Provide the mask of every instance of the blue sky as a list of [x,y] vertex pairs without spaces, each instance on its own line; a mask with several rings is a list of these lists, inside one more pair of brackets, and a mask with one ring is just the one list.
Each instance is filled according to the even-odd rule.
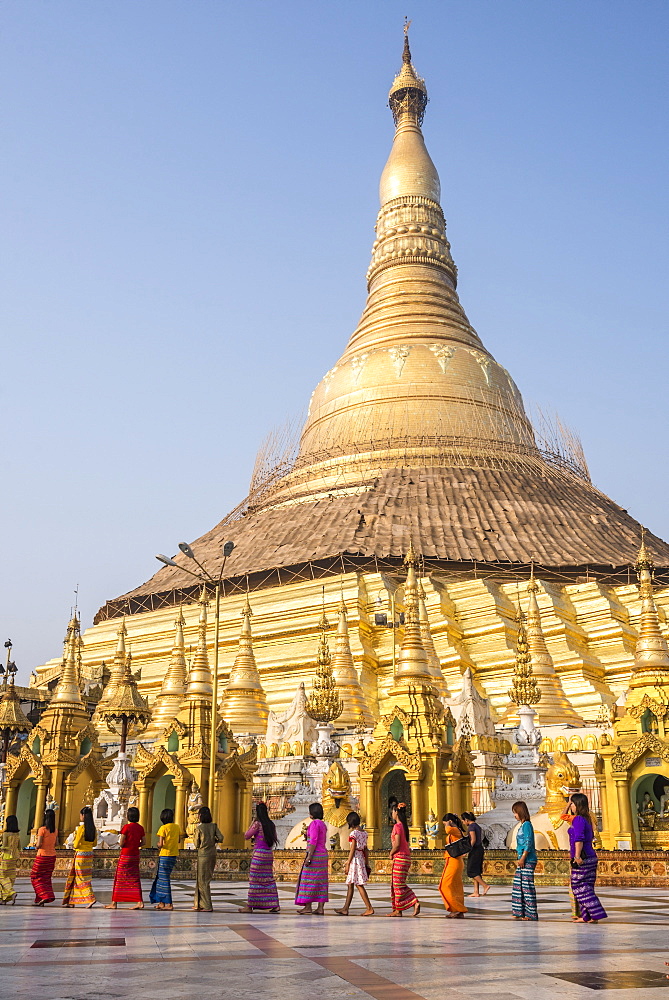
[[403,15],[410,14],[413,61],[429,86],[430,102],[423,132],[438,170],[463,305],[487,347],[511,371],[527,401],[557,412],[581,435],[595,483],[655,531],[669,538],[666,448],[668,157],[667,95],[669,7],[665,2],[474,0],[404,3],[136,0],[95,3],[70,0],[6,0],[0,7],[2,247],[0,321],[2,332],[2,631],[13,639],[21,676],[59,651],[77,583],[84,626],[101,604],[152,575],[155,556],[205,532],[246,494],[256,450],[269,429],[303,410],[314,386],[340,354],[360,315],[377,206],[377,184],[393,135],[385,95],[400,62]]

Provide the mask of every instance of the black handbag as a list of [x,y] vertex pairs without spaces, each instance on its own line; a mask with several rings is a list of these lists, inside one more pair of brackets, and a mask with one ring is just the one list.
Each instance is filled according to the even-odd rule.
[[471,839],[467,836],[463,836],[458,840],[448,844],[445,847],[445,851],[450,857],[457,858],[469,853],[472,848]]

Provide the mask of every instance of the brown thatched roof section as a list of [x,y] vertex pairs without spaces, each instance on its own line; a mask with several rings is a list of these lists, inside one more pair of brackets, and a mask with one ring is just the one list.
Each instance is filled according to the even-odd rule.
[[[273,570],[335,560],[343,554],[365,562],[371,559],[401,561],[412,534],[414,546],[430,564],[462,564],[463,569],[473,563],[536,564],[573,577],[587,568],[593,570],[634,565],[640,542],[640,525],[624,510],[581,478],[542,463],[510,468],[442,468],[391,470],[383,474],[364,492],[266,508],[235,521],[225,520],[192,544],[197,557],[214,573],[219,572],[223,542],[233,540],[236,546],[226,565],[226,578],[255,577]],[[166,567],[155,574],[149,581],[100,610],[98,620],[140,607],[133,599],[193,588],[193,579],[179,569]],[[646,537],[659,571],[669,569],[669,545],[654,535]],[[188,565],[186,557],[179,554],[176,562]]]

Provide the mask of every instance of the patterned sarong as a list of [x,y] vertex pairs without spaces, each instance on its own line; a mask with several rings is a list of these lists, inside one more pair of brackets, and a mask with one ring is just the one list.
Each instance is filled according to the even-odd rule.
[[407,855],[396,854],[393,858],[392,871],[391,894],[392,909],[396,912],[401,911],[417,904],[417,899],[413,891],[407,884],[407,879],[411,864],[411,857]]
[[0,853],[0,900],[5,902],[13,898],[14,892],[14,883],[16,876],[18,862],[18,858],[14,858],[9,852]]
[[582,865],[572,867],[571,872],[570,886],[580,915],[585,922],[596,921],[607,918],[607,914],[603,907],[594,890],[596,879],[598,861],[597,857],[583,859]]
[[261,910],[275,909],[279,907],[278,893],[273,873],[273,851],[255,848],[251,859],[249,875],[249,883],[247,903],[248,907]]
[[516,868],[514,873],[512,889],[512,912],[513,916],[534,921],[538,919],[537,904],[534,877],[536,863],[527,863],[521,868]]
[[159,856],[157,872],[151,887],[149,898],[152,904],[161,903],[168,905],[172,905],[171,881],[171,874],[175,866],[177,860],[176,856]]
[[34,860],[30,876],[36,898],[36,902],[43,901],[46,903],[51,902],[55,899],[52,883],[52,877],[56,862],[56,856],[47,856],[37,855]]
[[295,900],[296,905],[303,906],[315,902],[328,902],[328,851],[316,851],[313,856],[310,865],[303,864],[298,881]]
[[142,901],[139,858],[139,854],[131,855],[124,855],[122,851],[118,860],[112,894],[112,901],[117,903],[122,902],[128,902],[137,903]]
[[91,882],[93,863],[93,850],[89,851],[76,851],[65,886],[63,897],[63,905],[81,905],[88,906],[96,902],[96,898],[92,891]]

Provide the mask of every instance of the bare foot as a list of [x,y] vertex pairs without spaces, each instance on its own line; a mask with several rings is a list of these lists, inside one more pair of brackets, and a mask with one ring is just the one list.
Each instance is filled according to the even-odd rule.
[[115,910],[117,909],[117,905],[114,901],[113,903],[107,905],[103,908]]
[[374,915],[375,912],[374,909],[369,909],[360,914],[360,916],[366,917]]
[[484,897],[488,893],[491,887],[489,884],[487,884],[482,894]]
[[389,914],[386,914],[387,917],[402,917],[402,911],[393,911]]
[[413,917],[417,917],[420,915],[421,909],[420,903],[417,902],[414,907]]
[[306,908],[305,906],[305,908],[297,910],[297,914],[300,915],[313,915],[313,912],[311,908]]
[[480,894],[477,892],[469,894],[469,898],[478,898]]
[[97,900],[93,900],[92,902],[87,905],[86,909],[90,909],[93,908],[96,904]]
[[154,907],[155,910],[164,910],[165,908],[165,904],[161,902],[161,903],[156,904]]
[[334,912],[338,915],[348,916],[348,910],[346,909],[336,909],[335,907]]
[[280,911],[280,907],[274,907],[269,910],[270,913],[279,913]]
[[140,902],[130,908],[133,910],[139,910],[144,909],[144,905],[143,902]]
[[243,913],[252,913],[253,911],[254,910],[250,907],[246,906],[242,908],[239,908],[238,912]]
[[163,908],[167,911],[172,911],[174,908],[172,904],[165,904]]

